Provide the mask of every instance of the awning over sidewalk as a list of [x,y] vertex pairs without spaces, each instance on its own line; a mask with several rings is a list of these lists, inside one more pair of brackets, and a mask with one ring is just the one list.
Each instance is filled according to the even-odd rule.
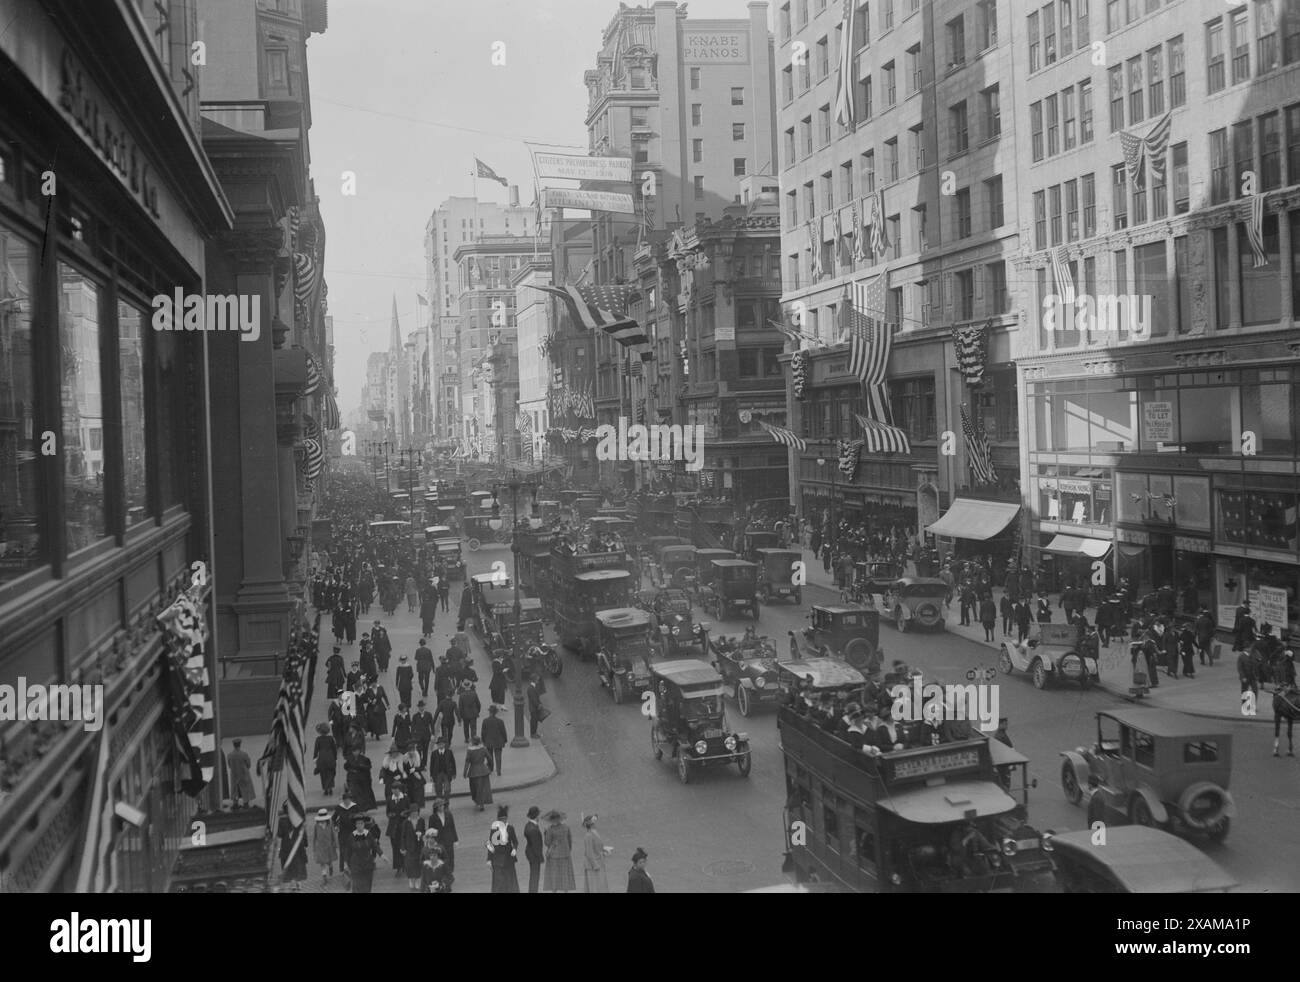
[[1104,556],[1110,551],[1112,544],[1109,540],[1094,539],[1068,535],[1058,534],[1044,547],[1045,551],[1067,555],[1084,555],[1094,558],[1100,558]]
[[937,536],[983,541],[998,535],[1014,520],[1020,509],[1019,504],[958,498],[938,521],[927,527],[927,531]]

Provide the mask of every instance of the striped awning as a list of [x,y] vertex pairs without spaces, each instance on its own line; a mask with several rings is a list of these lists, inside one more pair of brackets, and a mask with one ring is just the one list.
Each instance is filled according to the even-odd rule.
[[1000,533],[1014,520],[1020,509],[1020,504],[962,498],[958,498],[938,521],[927,527],[927,531],[937,536],[982,541],[992,538]]

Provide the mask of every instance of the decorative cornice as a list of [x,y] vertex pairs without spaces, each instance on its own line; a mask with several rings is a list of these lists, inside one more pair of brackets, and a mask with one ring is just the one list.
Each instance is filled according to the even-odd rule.
[[1180,368],[1209,367],[1227,364],[1233,360],[1229,352],[1225,349],[1215,349],[1175,353],[1173,357],[1174,364]]
[[1110,375],[1123,373],[1125,362],[1121,359],[1107,359],[1109,360],[1085,361],[1083,367],[1086,374],[1091,375]]

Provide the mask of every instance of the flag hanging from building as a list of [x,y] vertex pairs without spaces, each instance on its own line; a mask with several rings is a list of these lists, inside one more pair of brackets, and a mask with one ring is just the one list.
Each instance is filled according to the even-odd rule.
[[848,482],[853,480],[858,468],[861,451],[864,445],[864,441],[853,441],[839,440],[838,445],[838,466],[841,473]]
[[777,442],[800,451],[807,451],[807,442],[787,428],[771,425],[760,421],[759,425],[765,431]]
[[202,611],[202,600],[207,574],[205,568],[202,573],[196,572],[189,592],[182,592],[156,619],[167,635],[168,641],[163,653],[168,666],[167,677],[170,716],[178,752],[185,765],[182,782],[185,791],[194,797],[211,781],[215,768],[216,755],[212,689],[205,653],[209,642],[209,634]]
[[988,439],[981,422],[973,422],[968,412],[967,406],[964,402],[960,407],[960,413],[968,460],[968,465],[973,485],[996,483],[996,475],[991,458],[991,450]]
[[[856,413],[855,419],[863,429],[865,434],[864,444],[867,450],[873,453],[911,453],[910,443],[904,431],[888,422],[881,422]],[[880,403],[889,406],[886,398],[878,392],[869,400],[869,405],[873,407],[873,411],[877,411]],[[881,411],[881,415],[888,416],[892,421],[892,413]],[[883,390],[883,387],[873,387],[877,390]]]
[[416,296],[417,298],[417,302],[419,306],[429,306],[429,302],[425,296],[417,292]]
[[987,364],[988,339],[992,329],[992,320],[982,326],[972,325],[963,327],[953,326],[952,331],[955,351],[960,372],[967,383],[972,386],[980,386],[983,382]]
[[820,222],[815,219],[809,219],[806,224],[810,255],[810,272],[813,282],[820,280],[824,274],[821,257]]
[[1257,193],[1251,196],[1250,209],[1250,216],[1245,228],[1247,237],[1253,256],[1253,268],[1258,268],[1270,265],[1263,237],[1264,193]]
[[861,216],[855,201],[851,210],[852,234],[852,259],[854,263],[864,262],[866,258],[866,239]]
[[1075,301],[1075,291],[1073,278],[1070,270],[1065,247],[1061,246],[1052,252],[1052,266],[1057,289],[1057,294],[1064,305],[1073,305]]
[[475,156],[476,172],[477,177],[497,182],[504,187],[508,187],[508,181],[500,176],[490,167],[476,157]]
[[870,197],[871,206],[871,231],[870,235],[871,251],[874,257],[880,258],[885,255],[890,245],[885,228],[885,212],[884,189],[880,187],[875,194]]
[[552,294],[564,302],[575,322],[593,331],[599,330],[613,338],[620,346],[636,351],[643,362],[654,359],[649,338],[640,324],[626,313],[628,301],[638,292],[633,286],[614,284],[595,285],[589,284],[569,284],[564,287],[538,286],[533,288]]
[[815,348],[825,347],[825,343],[815,335],[792,328],[788,328],[775,321],[769,320],[768,323],[798,348],[805,341]]
[[842,310],[846,313],[841,325],[849,334],[851,354],[849,370],[866,385],[878,385],[884,382],[894,334],[894,325],[885,321],[887,272],[867,280],[853,283],[851,296],[846,297]]
[[1128,132],[1120,132],[1121,146],[1130,185],[1135,193],[1141,190],[1138,178],[1144,158],[1146,159],[1154,181],[1164,181],[1166,153],[1170,139],[1172,124],[1172,111],[1167,111],[1163,117],[1155,123],[1144,139]]
[[835,109],[837,121],[846,128],[854,128],[856,124],[856,81],[853,70],[854,62],[854,43],[857,0],[844,0],[840,36],[840,55],[836,83],[836,98]]

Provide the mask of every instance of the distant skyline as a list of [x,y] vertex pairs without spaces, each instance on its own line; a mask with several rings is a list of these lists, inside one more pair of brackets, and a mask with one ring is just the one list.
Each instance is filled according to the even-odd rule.
[[[311,169],[327,233],[325,270],[335,341],[335,375],[341,409],[346,415],[358,407],[369,353],[387,350],[394,296],[404,338],[432,309],[417,306],[416,293],[425,293],[423,233],[430,214],[445,198],[474,194],[473,168],[475,155],[518,188],[522,206],[534,199],[532,169],[526,141],[585,150],[587,93],[581,76],[594,65],[602,32],[618,11],[618,0],[486,0],[464,5],[437,0],[387,0],[382,4],[340,0],[330,4],[329,30],[308,42],[308,70],[311,89]],[[688,8],[691,18],[747,18],[747,0],[692,0]],[[508,190],[493,181],[477,181],[479,200],[508,203]],[[356,196],[342,195],[345,170],[356,174]],[[505,43],[505,66],[492,65],[493,44]]]

